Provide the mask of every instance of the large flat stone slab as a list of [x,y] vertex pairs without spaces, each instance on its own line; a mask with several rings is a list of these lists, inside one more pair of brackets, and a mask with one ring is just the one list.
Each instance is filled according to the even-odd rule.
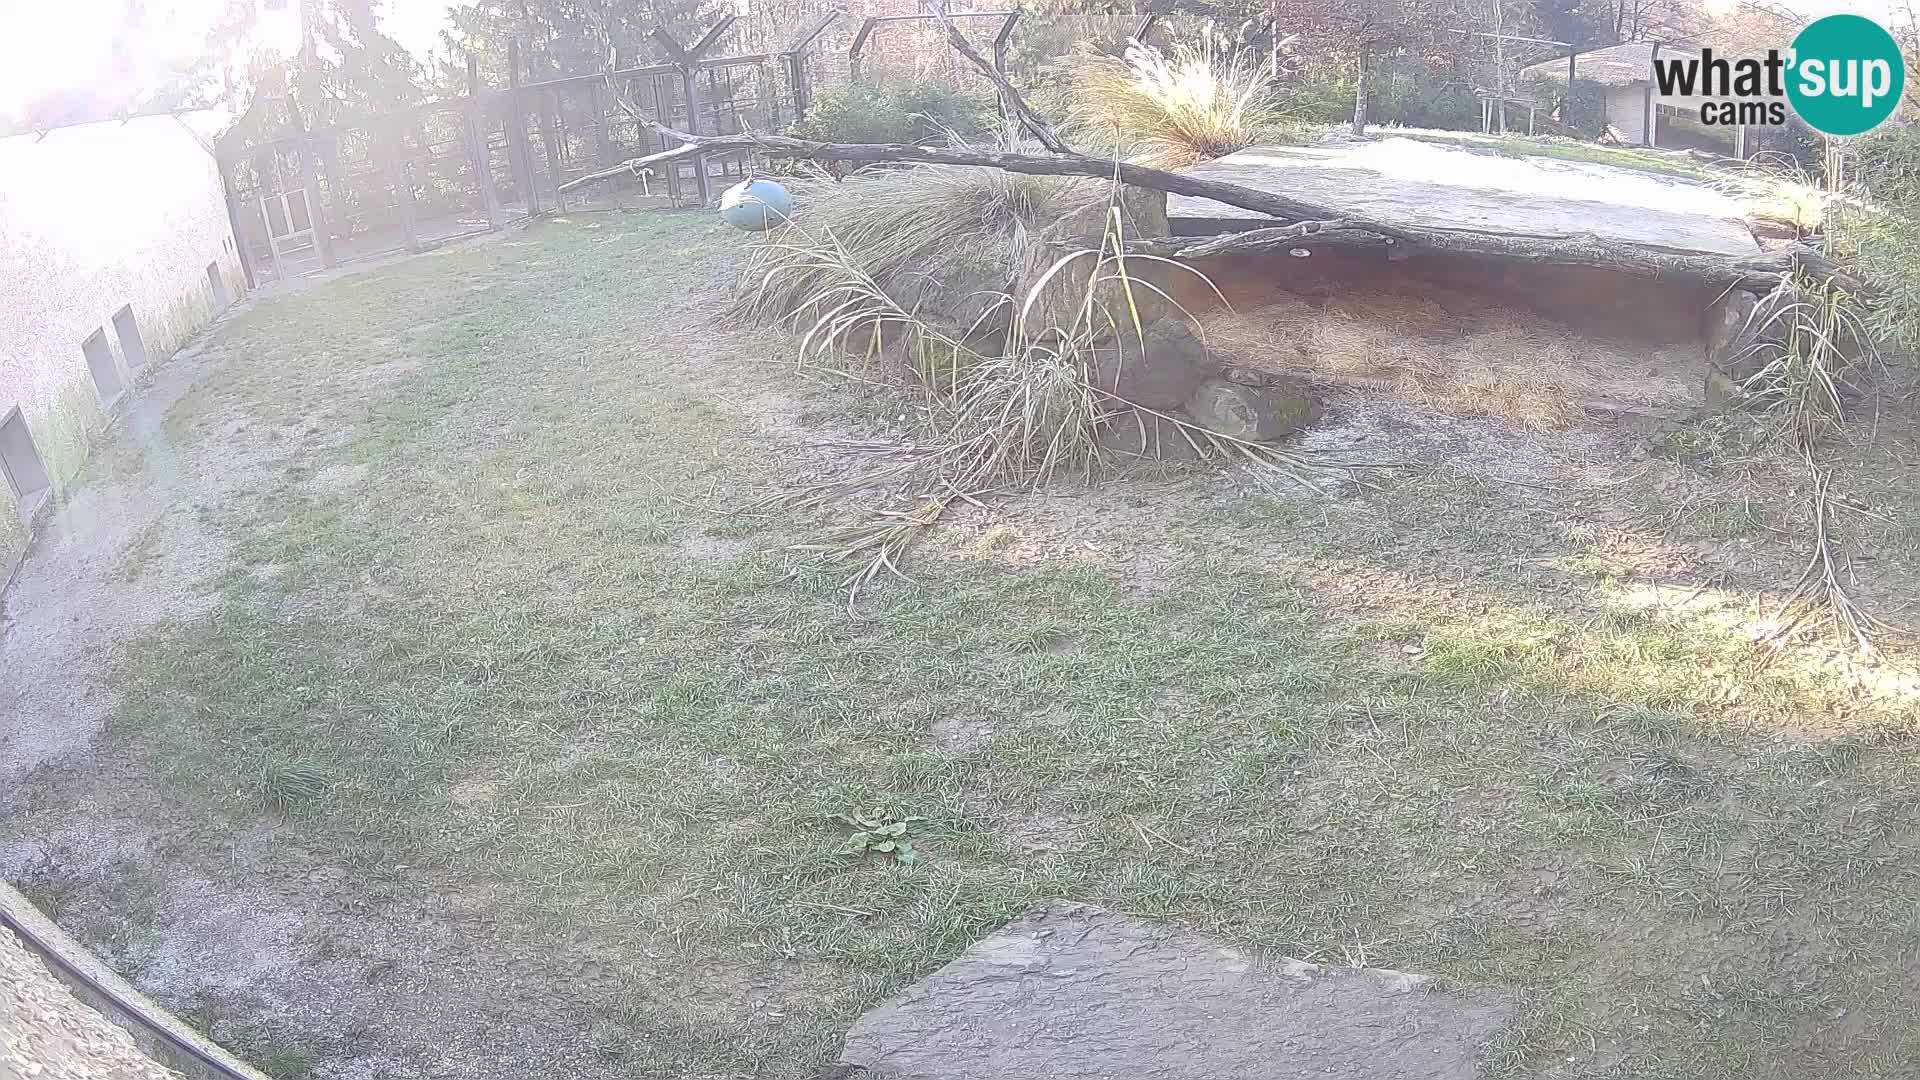
[[[1739,219],[1741,204],[1725,194],[1701,184],[1604,165],[1544,158],[1512,158],[1398,137],[1369,142],[1297,147],[1253,147],[1184,171],[1195,175],[1290,195],[1343,211],[1411,227],[1469,229],[1526,235],[1589,233],[1614,240],[1710,254],[1754,255],[1760,250],[1749,229]],[[1273,219],[1200,197],[1170,195],[1167,214],[1175,234],[1200,235],[1257,227]]]
[[1023,917],[974,945],[964,955],[855,1022],[833,1075],[878,1080],[1225,1080],[1275,1080],[1310,1076],[1322,1080],[1468,1080],[1476,1076],[1483,1047],[1514,1017],[1515,1001],[1503,992],[1437,990],[1426,979],[1387,971],[1324,968],[1298,961],[1266,963],[1197,935],[1152,925],[1086,905],[1057,904]]

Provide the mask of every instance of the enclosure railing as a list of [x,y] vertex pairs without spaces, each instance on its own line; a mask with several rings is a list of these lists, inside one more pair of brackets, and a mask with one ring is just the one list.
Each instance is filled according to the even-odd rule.
[[[732,14],[715,21],[689,46],[659,28],[649,38],[665,63],[624,66],[618,53],[612,70],[553,78],[533,78],[518,40],[509,40],[507,87],[483,89],[475,59],[468,58],[464,95],[309,129],[294,102],[286,102],[290,123],[268,135],[230,136],[219,149],[229,208],[249,279],[283,278],[390,251],[415,251],[542,214],[585,206],[587,195],[561,192],[569,178],[666,148],[661,136],[627,109],[691,134],[732,134],[747,130],[782,131],[806,113],[814,94],[805,54],[843,13],[837,8],[816,14],[777,50],[718,55],[738,19]],[[604,190],[595,197],[679,200],[689,187],[703,204],[712,199],[711,179],[743,176],[751,167],[746,151],[688,159]]]

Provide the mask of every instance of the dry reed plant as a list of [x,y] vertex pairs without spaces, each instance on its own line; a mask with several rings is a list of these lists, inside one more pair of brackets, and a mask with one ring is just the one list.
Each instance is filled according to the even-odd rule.
[[1841,287],[1800,275],[1783,275],[1773,291],[1760,300],[1739,336],[1752,340],[1743,359],[1764,361],[1744,382],[1742,389],[1757,407],[1778,419],[1780,433],[1798,448],[1810,449],[1827,436],[1840,434],[1844,427],[1844,392],[1853,382],[1862,380],[1882,364],[1859,302]]
[[1159,288],[1141,277],[1139,262],[1163,263],[1198,276],[1198,272],[1164,259],[1125,254],[1125,222],[1119,206],[1108,203],[1108,228],[1100,248],[1067,252],[1045,266],[1019,298],[1002,294],[993,305],[1010,316],[1003,348],[986,352],[899,303],[838,237],[791,226],[782,240],[782,268],[823,284],[823,294],[801,305],[800,311],[818,313],[803,335],[801,363],[837,373],[839,352],[891,327],[922,343],[920,356],[940,356],[943,363],[919,365],[932,427],[924,444],[832,443],[824,445],[865,462],[848,477],[770,496],[756,508],[818,506],[883,489],[890,504],[871,507],[855,520],[791,547],[825,563],[848,566],[849,608],[866,586],[883,574],[902,576],[899,562],[909,546],[955,502],[979,503],[1003,493],[1032,491],[1064,478],[1089,478],[1109,463],[1105,437],[1111,426],[1156,416],[1193,444],[1242,462],[1260,474],[1316,487],[1318,478],[1346,469],[1270,443],[1253,443],[1208,430],[1184,418],[1143,409],[1098,386],[1094,374],[1096,348],[1122,338],[1144,341],[1139,308]]
[[1070,130],[1105,147],[1122,146],[1134,162],[1164,168],[1179,168],[1218,158],[1253,144],[1263,130],[1282,123],[1285,114],[1267,92],[1267,73],[1257,57],[1209,34],[1194,42],[1176,43],[1169,52],[1133,41],[1120,59],[1080,50],[1053,64],[1064,85]]
[[[822,173],[790,183],[808,225],[785,225],[754,246],[727,313],[734,318],[758,323],[817,329],[849,298],[878,290],[910,317],[866,323],[867,341],[856,353],[874,354],[889,339],[901,337],[909,354],[939,345],[915,332],[924,323],[964,340],[975,326],[1007,329],[1006,296],[1039,270],[1048,256],[1032,235],[1068,213],[1106,201],[1109,184],[1089,178],[1029,176],[988,168],[934,165],[871,170],[838,181]],[[1011,151],[1035,149],[1003,131],[991,149]]]
[[1791,156],[1771,152],[1757,155],[1742,164],[1738,172],[1715,180],[1709,185],[1741,201],[1748,217],[1790,228],[1801,237],[1823,232],[1838,194],[1828,190],[1823,181],[1798,164]]
[[1848,590],[1850,572],[1832,525],[1843,503],[1830,493],[1834,470],[1819,460],[1820,445],[1846,433],[1846,400],[1850,392],[1884,365],[1858,299],[1832,281],[1818,281],[1804,274],[1787,274],[1757,305],[1741,336],[1753,338],[1746,358],[1765,361],[1741,386],[1754,406],[1775,419],[1775,435],[1799,452],[1811,479],[1810,557],[1804,571],[1782,604],[1771,640],[1781,646],[1806,624],[1823,622],[1866,656],[1877,654],[1876,638],[1884,633],[1906,633],[1861,609]]

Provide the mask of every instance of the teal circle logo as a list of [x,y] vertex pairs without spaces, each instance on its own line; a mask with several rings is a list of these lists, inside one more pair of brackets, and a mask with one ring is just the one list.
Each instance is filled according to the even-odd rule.
[[1793,44],[1786,89],[1791,104],[1800,117],[1814,129],[1832,136],[1852,136],[1871,130],[1889,118],[1901,100],[1906,74],[1902,52],[1890,32],[1870,19],[1842,13],[1818,19],[1801,30]]

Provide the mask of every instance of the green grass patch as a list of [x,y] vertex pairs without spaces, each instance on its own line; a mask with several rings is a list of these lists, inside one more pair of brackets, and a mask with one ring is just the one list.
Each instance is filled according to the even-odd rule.
[[[1494,1049],[1494,1068],[1519,1075],[1606,1047],[1619,1076],[1867,1075],[1910,1042],[1919,1002],[1901,967],[1919,944],[1915,750],[1890,716],[1850,737],[1784,738],[1805,716],[1852,708],[1844,688],[1757,666],[1751,646],[1672,624],[1534,588],[1551,570],[1490,550],[1465,604],[1425,559],[1433,549],[1508,543],[1503,501],[1436,473],[1409,482],[1387,528],[1358,502],[1308,506],[1253,496],[1190,522],[1171,543],[1189,557],[1148,592],[1099,564],[916,561],[914,586],[880,589],[850,618],[838,578],[761,552],[791,523],[713,516],[791,478],[795,452],[775,446],[765,402],[808,391],[784,383],[775,342],[711,326],[690,296],[734,242],[701,217],[630,216],[542,226],[515,240],[414,261],[254,308],[217,341],[216,371],[168,419],[184,439],[215,439],[235,417],[312,443],[293,476],[213,512],[237,559],[210,616],[161,628],[124,651],[112,736],[209,828],[274,820],[299,847],[371,884],[401,863],[495,897],[534,941],[590,940],[697,980],[716,965],[798,964],[820,985],[774,1026],[725,1005],[635,986],[608,1002],[598,1053],[637,1075],[811,1075],[851,1016],[1037,902],[1067,897],[1196,927],[1244,947],[1509,986],[1526,998],[1526,1019]],[[1362,617],[1314,599],[1341,574],[1406,582]],[[849,847],[853,812],[908,826],[915,860]],[[318,483],[330,469],[360,467],[374,481],[348,490]],[[1809,1036],[1842,1009],[1850,1036]]]

